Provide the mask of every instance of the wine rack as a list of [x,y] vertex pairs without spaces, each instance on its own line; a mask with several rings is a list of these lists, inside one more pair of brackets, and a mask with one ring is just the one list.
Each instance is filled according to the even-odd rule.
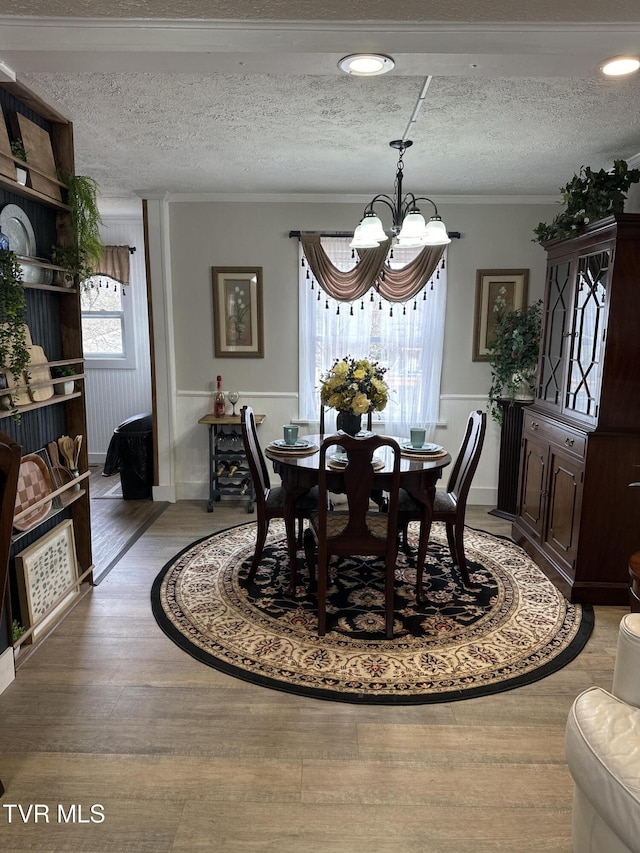
[[[217,418],[212,414],[208,414],[197,422],[208,426],[209,434],[209,496],[207,504],[207,512],[213,512],[215,502],[226,499],[247,501],[247,512],[251,514],[254,510],[255,493],[242,438],[240,416],[227,415]],[[261,424],[265,417],[264,415],[255,415],[257,425]]]

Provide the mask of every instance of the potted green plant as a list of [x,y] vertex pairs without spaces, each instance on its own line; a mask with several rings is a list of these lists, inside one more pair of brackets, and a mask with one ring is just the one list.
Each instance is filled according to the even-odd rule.
[[612,170],[608,171],[602,169],[595,171],[588,167],[582,167],[565,186],[560,188],[566,209],[555,216],[551,223],[540,223],[534,230],[534,241],[543,242],[556,238],[567,238],[576,236],[581,233],[589,222],[596,221],[612,213],[622,213],[626,197],[631,185],[640,181],[640,169],[629,169],[626,161],[620,159],[615,161]]
[[[10,146],[13,157],[18,159],[26,164],[27,160],[27,157],[24,145],[22,140],[12,140]],[[16,168],[17,182],[22,185],[26,185],[28,173],[26,168],[16,164]]]
[[99,226],[101,222],[97,199],[98,185],[92,177],[74,175],[67,178],[68,198],[74,235],[73,244],[62,246],[53,246],[52,251],[52,262],[65,268],[62,283],[72,284],[76,276],[81,283],[94,275],[102,256],[103,243],[99,233]]
[[499,405],[500,400],[532,399],[535,389],[535,371],[537,366],[540,346],[542,301],[540,300],[531,305],[517,310],[506,312],[498,317],[495,330],[495,339],[488,347],[488,358],[492,373],[492,379],[488,397],[488,409],[493,419],[501,424],[502,418],[502,411]]
[[[8,385],[7,374],[11,375],[16,385],[25,384],[23,374],[29,364],[30,356],[25,337],[26,301],[22,278],[21,268],[16,256],[10,249],[0,248],[0,368],[4,375],[4,384]],[[9,390],[3,397],[7,397],[15,419],[21,419],[15,404],[15,395]]]
[[[75,377],[76,372],[73,366],[69,365],[62,365],[58,366],[52,366],[51,371],[52,377],[55,379],[66,377]],[[59,395],[67,395],[73,393],[75,386],[75,382],[72,378],[64,382],[56,383],[53,386],[55,393]]]

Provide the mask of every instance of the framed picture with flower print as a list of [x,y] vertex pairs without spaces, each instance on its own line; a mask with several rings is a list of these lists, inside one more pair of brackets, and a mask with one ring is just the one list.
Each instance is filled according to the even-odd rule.
[[495,328],[498,317],[507,312],[525,307],[527,303],[529,269],[483,270],[479,269],[476,275],[476,289],[472,361],[488,361],[488,348],[495,338]]
[[213,287],[214,348],[216,357],[260,358],[264,357],[263,320],[262,267],[212,267]]

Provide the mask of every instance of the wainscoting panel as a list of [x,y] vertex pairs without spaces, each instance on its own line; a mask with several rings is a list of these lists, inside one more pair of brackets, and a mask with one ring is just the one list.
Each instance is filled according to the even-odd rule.
[[[212,410],[212,393],[182,390],[177,394],[177,413],[175,450],[177,499],[205,500],[208,496],[208,428],[198,424],[198,419]],[[296,419],[297,392],[272,393],[264,391],[240,391],[241,397],[237,410],[243,405],[251,405],[256,413],[265,413],[266,419],[259,429],[260,442],[263,448],[269,441],[282,436],[282,425]],[[440,423],[434,439],[447,448],[455,456],[463,436],[469,414],[474,409],[485,410],[486,395],[442,395],[441,400]],[[469,502],[476,505],[496,506],[500,433],[497,425],[488,417],[485,442],[481,458],[471,491]],[[301,424],[301,435],[311,431]],[[448,475],[445,471],[444,484]]]

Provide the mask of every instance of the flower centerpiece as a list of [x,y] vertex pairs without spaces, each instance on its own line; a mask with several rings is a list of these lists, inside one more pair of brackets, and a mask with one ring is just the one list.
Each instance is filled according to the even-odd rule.
[[388,386],[383,377],[387,369],[366,359],[347,358],[337,359],[329,370],[321,379],[321,403],[338,411],[338,428],[354,436],[360,430],[360,417],[365,413],[384,410],[388,400]]

